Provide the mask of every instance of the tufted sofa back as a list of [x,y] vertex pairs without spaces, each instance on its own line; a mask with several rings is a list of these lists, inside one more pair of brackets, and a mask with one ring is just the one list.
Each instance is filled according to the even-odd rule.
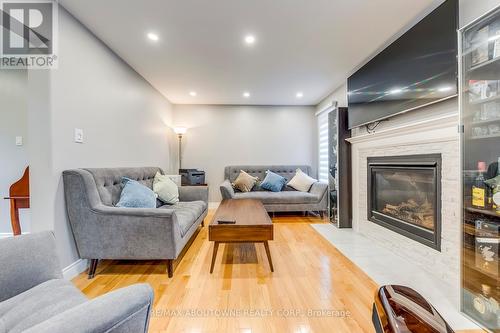
[[280,175],[284,177],[289,181],[295,174],[298,167],[306,174],[311,176],[311,167],[306,165],[254,165],[256,166],[248,165],[236,165],[234,166],[225,166],[225,179],[229,179],[231,183],[236,179],[240,172],[242,170],[255,177],[259,177],[259,180],[263,180],[266,176],[265,172],[269,170]]
[[122,176],[135,180],[148,187],[152,188],[154,176],[159,171],[162,175],[163,173],[162,169],[157,167],[137,167],[133,168],[92,168],[84,169],[91,174],[95,182],[101,200],[104,205],[112,206],[116,204],[119,200],[122,188],[121,183]]

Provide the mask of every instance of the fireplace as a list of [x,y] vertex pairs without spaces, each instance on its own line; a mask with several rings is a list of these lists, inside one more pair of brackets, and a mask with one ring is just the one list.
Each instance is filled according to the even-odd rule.
[[441,227],[441,154],[428,154],[424,155],[393,156],[387,157],[368,157],[368,219],[375,223],[430,247],[440,251]]

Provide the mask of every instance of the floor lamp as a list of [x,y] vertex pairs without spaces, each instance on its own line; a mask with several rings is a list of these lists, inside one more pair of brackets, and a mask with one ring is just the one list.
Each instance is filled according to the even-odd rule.
[[183,127],[176,127],[175,126],[174,131],[178,136],[179,141],[179,145],[178,149],[179,153],[178,157],[179,159],[179,171],[182,167],[181,161],[182,157],[182,138],[183,134],[185,134],[187,130],[187,128]]

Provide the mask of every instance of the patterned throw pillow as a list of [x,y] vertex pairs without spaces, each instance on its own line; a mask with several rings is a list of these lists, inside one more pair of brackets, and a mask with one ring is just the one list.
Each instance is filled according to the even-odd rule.
[[242,192],[250,192],[257,181],[259,179],[250,175],[242,170],[240,170],[240,172],[238,176],[232,184],[233,187],[238,190]]
[[269,170],[266,171],[266,176],[261,184],[261,188],[274,192],[280,192],[286,183],[286,178],[283,177]]
[[157,194],[159,199],[166,204],[174,204],[179,202],[179,192],[177,184],[175,184],[174,180],[173,182],[169,176],[163,175],[159,172],[157,172],[154,179],[153,184],[153,191]]
[[304,173],[301,169],[297,169],[296,172],[295,176],[289,181],[287,185],[293,188],[298,191],[305,192],[309,192],[310,189],[313,184],[317,182],[317,180],[311,177]]
[[121,181],[123,188],[120,195],[120,200],[116,205],[117,207],[132,208],[156,208],[156,194],[149,188],[134,180],[132,180],[126,177],[122,177]]

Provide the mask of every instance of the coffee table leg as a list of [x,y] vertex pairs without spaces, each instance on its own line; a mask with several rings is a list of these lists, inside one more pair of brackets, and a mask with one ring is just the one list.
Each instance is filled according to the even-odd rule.
[[270,267],[272,273],[273,272],[274,272],[273,264],[272,261],[269,247],[268,242],[269,241],[265,241],[264,244],[264,245],[266,252]]
[[213,273],[214,266],[216,258],[219,245],[219,242],[215,241],[217,242],[214,242],[214,246],[213,251],[211,264],[210,273]]

